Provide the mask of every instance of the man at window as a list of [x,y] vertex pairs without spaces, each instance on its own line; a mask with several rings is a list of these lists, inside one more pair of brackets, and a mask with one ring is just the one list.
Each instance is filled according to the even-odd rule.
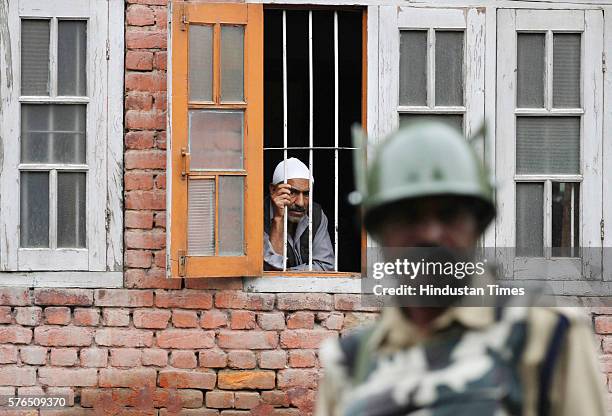
[[272,181],[269,186],[269,196],[264,199],[264,265],[266,270],[283,270],[283,255],[284,215],[287,208],[287,270],[309,270],[309,256],[312,255],[312,270],[319,271],[326,271],[333,270],[334,255],[330,237],[327,229],[328,223],[327,217],[319,204],[312,202],[312,227],[315,231],[312,237],[312,253],[309,252],[309,220],[308,216],[310,200],[310,172],[307,166],[297,158],[290,158],[285,161],[281,161],[275,168]]

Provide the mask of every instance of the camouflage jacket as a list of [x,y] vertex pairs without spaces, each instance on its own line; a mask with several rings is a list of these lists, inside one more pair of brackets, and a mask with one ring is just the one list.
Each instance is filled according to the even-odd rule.
[[378,325],[339,340],[331,340],[322,345],[320,356],[326,372],[320,384],[316,416],[441,416],[512,415],[535,416],[602,416],[606,414],[602,378],[596,363],[596,351],[588,321],[581,316],[578,308],[565,310],[541,307],[523,308],[484,308],[476,307],[450,308],[434,320],[426,335],[406,319],[399,308],[385,307]]

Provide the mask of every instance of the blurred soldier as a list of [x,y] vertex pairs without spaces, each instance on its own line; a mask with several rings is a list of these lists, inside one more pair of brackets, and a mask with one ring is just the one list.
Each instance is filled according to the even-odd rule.
[[[308,216],[310,200],[310,172],[307,166],[297,158],[290,158],[285,161],[281,161],[276,167],[269,188],[270,196],[265,198],[264,203],[264,265],[266,270],[283,270],[283,255],[284,213],[288,208],[287,217],[287,270],[309,270],[309,220]],[[312,211],[312,226],[315,231],[312,238],[312,269],[319,271],[333,270],[334,254],[328,230],[328,220],[320,205],[313,202]],[[287,183],[285,183],[285,169],[287,174]]]
[[[363,329],[339,340],[329,340],[322,346],[320,356],[326,373],[319,387],[316,416],[368,416],[505,415],[604,416],[605,412],[602,378],[596,366],[596,351],[589,322],[571,310],[540,307],[459,307],[453,304],[446,307],[384,307],[379,321],[372,327]],[[399,130],[377,148],[365,180],[367,192],[362,201],[365,226],[377,242],[383,247],[438,247],[452,249],[474,249],[480,236],[494,216],[493,190],[477,157],[465,139],[451,128],[437,124],[422,124]]]

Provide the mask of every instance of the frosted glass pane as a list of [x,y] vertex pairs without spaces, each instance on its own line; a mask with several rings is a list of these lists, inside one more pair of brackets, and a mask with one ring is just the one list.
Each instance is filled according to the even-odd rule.
[[544,107],[544,88],[545,66],[545,34],[541,33],[519,33],[517,36],[517,107],[540,108]]
[[543,199],[544,183],[516,183],[516,255],[524,257],[543,257]]
[[236,26],[222,25],[221,30],[221,101],[244,101],[244,26]]
[[57,247],[78,247],[82,248],[86,247],[86,173],[80,172],[58,172],[57,177],[58,184],[57,205]]
[[49,95],[49,45],[50,39],[49,30],[49,20],[21,20],[21,95]]
[[244,122],[243,111],[201,110],[189,110],[189,143],[191,158],[191,169],[243,169],[243,126]]
[[206,25],[189,25],[189,99],[200,101],[212,101],[213,51],[213,31],[212,26]]
[[188,184],[188,254],[199,256],[213,256],[215,253],[215,237],[214,233],[215,225],[215,183],[213,179],[201,179],[197,180],[190,180]]
[[400,31],[400,70],[399,93],[399,105],[427,105],[427,31]]
[[86,21],[58,21],[58,95],[64,95],[87,96],[86,84],[87,86],[86,71],[87,41]]
[[580,78],[581,56],[581,34],[564,34],[554,33],[553,38],[553,107],[562,108],[580,108]]
[[579,231],[580,227],[579,204],[580,199],[579,188],[579,183],[568,183],[552,182],[552,256],[557,257],[579,257]]
[[243,198],[244,190],[244,176],[219,176],[219,255],[232,256],[240,256],[244,255],[244,202]]
[[21,109],[21,162],[26,163],[86,163],[86,105],[72,105],[22,104]]
[[517,117],[516,128],[516,172],[520,174],[580,174],[580,117]]
[[457,31],[436,31],[435,36],[436,43],[435,54],[435,98],[435,104],[445,106],[456,105],[458,106],[463,105],[463,42],[464,33]]
[[33,248],[38,247],[49,247],[49,172],[21,172],[20,189],[20,246]]
[[408,125],[417,122],[439,122],[447,124],[454,128],[463,133],[463,115],[447,114],[424,115],[418,114],[400,114],[400,125]]

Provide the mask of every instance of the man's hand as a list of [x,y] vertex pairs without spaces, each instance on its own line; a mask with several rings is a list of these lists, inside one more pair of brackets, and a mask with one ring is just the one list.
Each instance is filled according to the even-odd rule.
[[271,198],[273,205],[273,219],[280,220],[284,218],[285,208],[291,204],[291,200],[290,193],[291,185],[282,183],[276,186],[272,195],[271,194]]

